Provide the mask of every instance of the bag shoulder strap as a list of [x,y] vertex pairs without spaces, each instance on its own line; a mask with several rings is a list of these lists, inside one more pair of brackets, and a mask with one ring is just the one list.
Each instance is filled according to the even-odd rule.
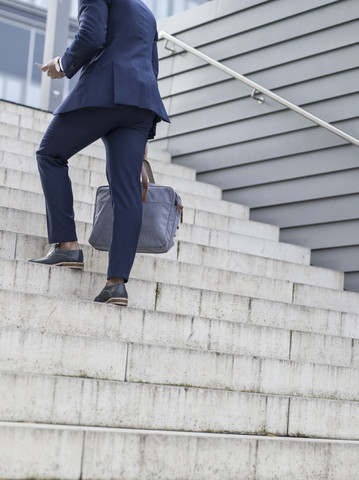
[[147,158],[144,158],[143,161],[148,178],[149,182],[155,184],[155,181],[151,166]]
[[143,160],[141,173],[142,181],[142,202],[146,201],[146,199],[148,191],[148,182],[153,183],[154,185],[155,181],[151,166],[147,159],[148,147],[146,143],[146,147]]

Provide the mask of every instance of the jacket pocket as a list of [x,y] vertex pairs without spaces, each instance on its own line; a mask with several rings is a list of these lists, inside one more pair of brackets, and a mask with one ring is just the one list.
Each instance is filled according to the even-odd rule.
[[114,102],[117,104],[123,104],[141,106],[141,92],[144,86],[139,76],[140,76],[137,70],[130,65],[123,66],[113,62],[114,86]]

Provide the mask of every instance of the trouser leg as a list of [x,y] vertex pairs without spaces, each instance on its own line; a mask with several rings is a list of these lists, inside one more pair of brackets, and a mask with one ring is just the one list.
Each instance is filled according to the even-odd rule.
[[72,187],[68,172],[68,159],[87,145],[93,142],[103,134],[102,129],[99,133],[94,129],[88,129],[84,123],[84,114],[78,111],[62,115],[55,115],[46,131],[36,154],[40,176],[45,198],[48,234],[49,243],[68,242],[77,240],[74,218]]
[[72,187],[68,172],[68,159],[89,144],[102,137],[106,148],[106,172],[108,176],[114,211],[113,240],[111,246],[109,258],[108,278],[121,277],[127,280],[134,260],[141,225],[142,211],[140,180],[141,165],[149,131],[152,125],[154,114],[150,111],[128,106],[121,106],[113,108],[87,108],[55,116],[49,126],[37,152],[38,167],[45,196],[49,243],[67,242],[77,240],[74,219]]
[[140,181],[140,174],[147,138],[148,131],[152,122],[153,115],[149,112],[145,112],[143,122],[135,128],[118,128],[102,138],[105,144],[107,156],[107,171],[113,207],[113,235],[109,255],[108,278],[122,277],[127,282],[134,261],[142,220],[142,193]]

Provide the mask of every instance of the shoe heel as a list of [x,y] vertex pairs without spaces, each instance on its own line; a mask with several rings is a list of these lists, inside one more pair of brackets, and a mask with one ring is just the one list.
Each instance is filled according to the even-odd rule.
[[84,267],[84,263],[78,262],[80,263],[70,262],[65,262],[58,266],[62,266],[69,267],[71,269],[82,270]]
[[111,304],[122,306],[127,306],[128,304],[128,299],[124,298],[119,298],[113,297],[106,301],[106,303]]

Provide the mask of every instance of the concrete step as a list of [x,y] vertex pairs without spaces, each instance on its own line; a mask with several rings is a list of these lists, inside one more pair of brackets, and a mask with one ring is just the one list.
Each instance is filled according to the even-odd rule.
[[[272,437],[219,434],[122,429],[30,424],[0,422],[0,476],[24,480],[30,477],[49,480],[54,478],[64,480],[116,479],[121,477],[130,480],[176,480],[180,479],[203,480],[257,479],[264,480],[282,479],[301,480],[357,480],[359,443],[354,441],[276,438]],[[14,444],[19,448],[12,448]]]
[[[259,432],[265,434],[287,435],[289,398],[280,396],[251,394],[235,392],[155,385],[135,384],[127,382],[115,382],[43,375],[12,374],[8,372],[0,372],[0,391],[3,399],[0,412],[1,419],[7,421],[21,421],[38,423],[126,428],[161,429],[159,430],[222,432],[255,434]],[[295,404],[291,413],[295,425]],[[340,432],[345,439],[344,427]],[[353,402],[347,402],[349,406],[354,406]],[[221,409],[216,409],[215,405],[221,405]],[[318,400],[324,405],[329,402]]]
[[297,304],[305,306],[308,305],[313,305],[318,307],[322,307],[338,311],[344,311],[355,314],[359,312],[359,293],[347,291],[338,291],[330,289],[325,289],[318,287],[310,287],[303,285],[295,285],[293,292],[293,302]]
[[208,246],[253,255],[285,261],[296,263],[310,265],[310,248],[298,246],[291,244],[240,234],[235,234],[231,232],[221,231],[217,229],[211,229],[194,225],[193,226],[181,224],[179,229],[176,234],[176,239],[201,246]]
[[[51,113],[46,112],[0,101],[0,130],[5,135],[32,143],[40,143],[42,137],[53,117]],[[149,148],[149,154],[154,157],[163,162],[171,162],[171,157],[169,153],[154,147],[150,141]],[[95,150],[89,149],[91,155],[98,152],[104,159],[104,149],[101,140],[94,142]]]
[[343,367],[268,358],[249,357],[245,356],[218,354],[214,353],[138,344],[129,344],[126,380],[130,382],[151,383],[214,389],[221,389],[245,392],[292,396],[298,396],[308,398],[324,398],[332,400],[349,400],[357,403],[359,396],[359,369],[355,367]]
[[[172,175],[168,175],[161,173],[157,173],[155,179],[157,184],[170,185],[180,193],[183,192],[193,193],[203,197],[220,200],[222,196],[222,191],[220,187],[214,185],[179,177]],[[25,153],[29,156],[35,158],[34,153],[36,149],[32,144],[25,142],[19,142],[19,140],[14,138],[1,136],[0,139],[1,149],[5,152],[10,152],[16,155],[24,155]],[[94,170],[94,164],[99,164],[97,170],[103,178],[105,170],[105,161],[96,159],[92,161],[86,160],[86,164],[90,163],[91,170]],[[84,162],[80,162],[75,155],[74,158],[69,163],[78,168],[86,168]],[[88,146],[83,152],[90,148]],[[93,144],[91,148],[96,147]],[[204,198],[202,202],[206,202]]]
[[[181,192],[182,201],[188,206],[210,212],[245,220],[249,220],[249,208],[238,204],[222,200],[207,198],[204,203],[203,197],[191,193]],[[81,168],[70,166],[70,172],[71,178],[77,189],[77,197],[80,201],[83,198],[78,194],[85,188],[80,186],[88,186],[96,188],[100,185],[104,185],[108,183],[105,175],[105,168],[102,168],[100,173],[90,169],[92,165],[88,165]],[[20,156],[7,152],[0,152],[0,167],[12,170],[20,170],[20,171],[34,174],[38,177],[37,167],[33,158],[24,156]],[[154,161],[154,163],[161,166],[162,172],[172,174],[172,166],[177,166],[174,164],[166,164]],[[85,156],[81,156],[87,164],[91,164],[91,158]],[[94,196],[91,196],[90,203],[94,202]],[[166,167],[162,169],[162,165]]]
[[[139,279],[132,275],[129,287],[137,292],[144,288],[156,296],[157,307],[161,310],[171,311],[171,305],[174,301],[172,308],[176,308],[176,313],[192,314],[196,315],[199,310],[207,308],[203,301],[204,296],[208,297],[207,301],[212,309],[219,300],[221,308],[225,308],[222,302],[228,302],[232,309],[239,296],[245,296],[287,303],[302,304],[298,296],[293,297],[293,292],[297,292],[306,287],[288,281],[219,270],[187,264],[183,264],[173,261],[163,259],[159,260],[148,260],[150,267],[150,271],[146,273],[144,269],[139,269]],[[86,270],[82,272],[74,272],[69,269],[51,268],[22,261],[3,260],[1,267],[1,287],[36,293],[51,293],[53,288],[52,277],[59,275],[67,278],[68,288],[64,288],[63,295],[69,295],[73,290],[84,299],[92,297],[94,284],[100,290],[103,286],[105,273],[99,273]],[[338,305],[335,310],[351,313],[357,313],[358,294],[348,296],[349,292],[313,287],[313,289],[322,291],[324,296],[328,292],[333,292],[340,301],[341,309]],[[316,297],[313,293],[310,298],[305,299],[307,306],[318,307]],[[147,301],[143,304],[138,304],[139,300],[135,294],[131,300],[135,302],[134,306],[147,308]],[[42,280],[36,278],[32,281],[32,275],[40,275]]]
[[[61,300],[56,298],[5,290],[0,290],[1,312],[0,326],[8,328],[22,328],[44,333],[87,336],[103,340],[107,339],[172,347],[177,347],[231,354],[264,357],[339,366],[352,366],[359,367],[358,354],[359,332],[353,332],[356,336],[343,337],[330,332],[317,333],[318,327],[313,323],[311,332],[301,331],[302,324],[283,323],[281,327],[251,323],[250,312],[233,321],[171,314],[167,312],[151,311],[133,308],[121,309],[109,309],[95,303],[76,300]],[[326,311],[313,311],[311,317],[324,317]],[[281,316],[286,318],[284,308]],[[258,322],[262,320],[258,314]],[[306,312],[301,314],[305,318]]]
[[[0,129],[4,145],[3,158],[9,162],[11,158],[13,162],[13,168],[19,168],[27,161],[31,167],[36,168],[36,158],[32,155],[25,155],[26,151],[33,151],[31,144],[35,143],[35,150],[39,146],[43,133],[17,127],[0,122]],[[148,158],[155,176],[156,183],[165,184],[168,182],[176,189],[181,189],[182,184],[178,182],[178,178],[189,184],[188,188],[196,186],[196,190],[201,189],[210,191],[215,199],[221,191],[221,189],[211,184],[205,184],[202,182],[196,182],[196,171],[192,168],[170,163],[162,160],[163,152],[149,148]],[[74,156],[69,163],[71,169],[90,169],[97,173],[103,174],[105,171],[105,163],[103,151],[104,147],[101,141],[98,141],[93,144]],[[22,155],[19,153],[21,150],[21,143],[27,147]],[[100,155],[96,156],[97,149],[100,151]],[[18,144],[14,148],[14,142]],[[90,150],[96,148],[95,152]]]
[[[183,223],[177,231],[175,240],[203,246],[208,246],[267,258],[300,264],[309,265],[310,261],[310,250],[307,248],[279,242],[221,231]],[[22,206],[25,208],[25,212],[18,207],[12,207],[0,206],[0,230],[37,236],[47,237],[46,224],[46,219],[43,212],[37,213],[28,211],[35,209],[22,202]],[[88,239],[92,229],[92,221],[88,223],[76,220],[77,235],[81,244],[88,244]],[[3,194],[4,203],[10,204],[16,204],[16,194],[12,197],[8,198]],[[30,193],[28,199],[37,200],[36,194]],[[40,204],[38,208],[40,211]]]
[[[31,120],[32,119],[36,120],[38,124],[41,122],[43,128],[39,128],[42,130],[46,129],[46,125],[50,122],[53,116],[51,113],[43,111],[22,105],[5,101],[0,99],[0,122],[10,125],[18,126],[22,124],[26,126],[23,122],[26,123],[27,119]],[[34,127],[34,124],[30,124],[27,128]]]
[[[38,143],[30,142],[20,139],[16,136],[6,135],[6,131],[10,128],[4,124],[4,133],[2,130],[2,161],[8,164],[12,161],[13,168],[21,169],[24,168],[28,171],[30,167],[37,167],[35,153],[39,145]],[[98,141],[71,157],[69,164],[70,170],[75,169],[91,170],[92,172],[102,174],[105,170],[105,159],[103,151],[103,145],[101,141]],[[163,161],[163,154],[168,154],[159,150],[151,149],[149,145],[148,158],[151,164],[153,171],[156,172],[156,166],[158,173],[167,173],[170,175],[195,181],[196,174],[194,169],[174,164],[169,161]],[[94,148],[100,150],[100,154],[96,155],[97,151],[90,151]]]
[[[290,282],[283,280],[279,280],[227,271],[185,263],[180,263],[162,258],[158,260],[153,257],[144,256],[142,260],[138,260],[136,264],[137,266],[132,273],[133,279],[138,275],[140,279],[145,279],[185,285],[187,287],[202,288],[218,290],[229,293],[236,293],[243,292],[243,287],[245,290],[245,294],[256,297],[261,296],[261,290],[270,296],[262,298],[280,299],[284,301],[290,301],[292,292],[291,291],[292,286]],[[91,250],[92,267],[96,272],[106,273],[107,255],[94,254]],[[23,252],[27,255],[29,250],[27,247]],[[7,198],[11,200],[11,194]],[[0,193],[4,191],[5,189],[1,189]],[[4,256],[9,256],[6,252]],[[11,192],[17,192],[15,189]],[[39,256],[39,250],[36,256]],[[14,247],[13,243],[10,248]]]
[[[137,288],[137,292],[141,291],[138,282],[147,283],[149,291],[157,292],[156,297],[160,304],[167,305],[170,311],[170,302],[174,300],[173,295],[178,295],[188,302],[186,306],[178,304],[176,313],[194,313],[198,309],[201,296],[206,292],[214,299],[218,293],[272,300],[288,303],[292,303],[293,283],[288,281],[254,276],[180,263],[174,261],[162,259],[160,261],[152,258],[147,261],[149,269],[141,268],[141,264],[133,273],[130,280],[131,290]],[[23,261],[3,260],[0,270],[0,287],[8,289],[20,289],[24,291],[36,293],[45,293],[54,288],[51,281],[54,275],[63,276],[63,281],[68,276],[68,289],[78,291],[83,295],[91,295],[93,283],[102,290],[106,272],[105,259],[103,272],[95,272],[87,270],[80,272],[74,272],[70,269],[52,268]],[[40,281],[37,277],[33,283],[29,276],[40,275],[44,278]],[[140,303],[140,300],[133,297],[131,301],[136,301],[136,306],[147,308]],[[157,282],[161,282],[163,288],[159,289]],[[64,290],[63,295],[69,295]],[[29,282],[26,285],[25,278]],[[167,298],[168,294],[172,299]],[[84,282],[88,285],[87,289]]]
[[[42,137],[53,117],[51,113],[44,112],[33,109],[27,110],[19,106],[21,108],[9,108],[1,102],[0,109],[0,130],[4,135],[37,145],[41,142]],[[155,147],[149,142],[149,152],[150,158],[155,158],[160,161],[167,163],[171,161],[171,155],[166,151],[160,150]],[[98,140],[90,146],[83,150],[86,154],[91,155],[99,156],[99,158],[105,158],[105,154],[102,140]]]
[[[15,127],[3,125],[5,131],[1,130],[1,135],[0,139],[1,147],[4,152],[10,152],[14,154],[21,155],[26,154],[35,161],[35,153],[39,145],[42,135],[39,135],[38,141],[31,138],[36,136],[36,132]],[[195,192],[199,195],[211,198],[221,199],[222,191],[220,187],[214,185],[178,177],[157,172],[156,177],[156,182],[160,184],[168,184],[179,190],[185,187],[185,191]],[[104,147],[101,143],[95,142],[81,151],[82,155],[94,158],[87,159],[79,158],[76,154],[69,163],[78,168],[85,168],[88,164],[91,169],[103,173],[105,170],[105,158]],[[153,156],[155,160],[160,156],[156,151],[152,151],[151,156],[149,153],[149,160]],[[10,129],[20,130],[14,135],[8,135]],[[25,136],[22,132],[27,132]]]
[[[105,170],[104,160],[98,161],[93,157],[89,157],[83,154],[77,154],[77,166],[73,165],[72,161],[69,162],[70,173],[73,180],[78,183],[90,184],[88,180],[92,173],[97,174],[104,174]],[[4,151],[0,157],[0,166],[7,168],[14,169],[30,173],[38,174],[37,163],[35,157],[24,155],[19,155]],[[149,159],[155,178],[157,173],[160,173],[192,181],[196,181],[196,171],[192,168],[183,166],[154,159]],[[97,167],[97,170],[88,171],[90,167]],[[92,185],[95,186],[101,184],[99,183]],[[83,169],[81,166],[83,163]]]
[[193,244],[184,241],[180,241],[177,250],[178,254],[177,259],[185,262],[233,271],[239,271],[244,273],[294,281],[293,282],[326,287],[336,289],[343,289],[344,279],[343,273],[329,269],[277,260],[267,258],[224,249]]
[[[25,216],[27,212],[36,213],[45,213],[45,201],[43,195],[39,193],[28,191],[24,191],[13,188],[4,187],[0,187],[0,206],[8,208],[18,209],[24,212]],[[75,201],[74,204],[75,216],[79,221],[86,222],[92,222],[93,214],[93,206],[89,203]]]
[[[82,272],[69,269],[55,268],[48,268],[28,262],[16,262],[7,260],[3,260],[0,265],[0,288],[27,293],[43,294],[63,298],[91,300],[101,291],[106,282],[106,275],[84,271]],[[134,307],[155,310],[157,299],[157,283],[153,281],[151,282],[133,279],[127,284],[127,288],[130,298],[130,304]],[[197,303],[197,312],[199,308],[199,299],[192,298],[192,304],[193,309]],[[166,308],[163,301],[161,311]]]
[[[311,400],[298,397],[290,397],[204,389],[130,383],[33,374],[16,374],[0,370],[0,390],[2,399],[0,417],[2,421],[106,427],[118,428],[153,429],[179,431],[252,434],[326,438],[353,440],[359,440],[359,403],[319,399]],[[220,409],[215,407],[221,405]]]
[[[67,298],[64,302],[56,297],[14,291],[0,290],[0,325],[19,328],[32,328],[36,330],[58,333],[82,335],[100,335],[106,338],[122,338],[126,341],[156,343],[160,338],[165,346],[179,346],[212,350],[228,353],[237,353],[236,347],[244,354],[252,354],[253,350],[262,357],[274,350],[278,356],[282,339],[284,358],[289,358],[288,351],[292,355],[298,349],[294,343],[298,337],[290,339],[285,331],[295,331],[323,336],[342,337],[346,339],[359,339],[359,315],[347,314],[323,309],[306,307],[245,297],[237,297],[237,310],[226,309],[228,295],[223,295],[223,311],[217,308],[207,312],[211,316],[204,317],[138,309],[137,308],[117,309],[106,308],[91,301],[85,301]],[[319,363],[328,363],[328,340],[324,345],[325,360],[320,360]],[[340,354],[352,356],[352,350],[346,343],[345,349],[349,351]],[[274,330],[251,328],[256,326],[273,328]],[[321,355],[321,348],[316,348],[316,353]],[[47,322],[50,311],[52,321]],[[171,325],[165,331],[163,325]],[[71,318],[76,316],[76,323]],[[97,322],[100,315],[101,323]]]
[[[37,148],[43,135],[52,119],[52,114],[32,109],[27,110],[19,106],[19,108],[9,108],[9,104],[5,104],[1,101],[0,110],[0,121],[2,136],[6,136],[9,138],[14,138],[23,142],[32,143]],[[105,153],[102,141],[98,140],[82,151],[87,155],[92,155],[105,159]],[[150,158],[155,158],[160,161],[165,162],[171,162],[171,157],[168,152],[155,148],[150,141],[149,148],[149,152]]]
[[[343,274],[335,271],[317,267],[286,262],[233,252],[216,248],[204,247],[185,242],[178,241],[175,247],[165,254],[158,255],[140,254],[136,256],[132,274],[136,278],[143,278],[154,279],[161,275],[161,271],[167,264],[166,259],[186,264],[205,267],[217,270],[223,270],[276,279],[283,280],[335,289],[343,289]],[[27,260],[45,255],[49,250],[47,239],[43,237],[6,231],[1,231],[0,236],[0,258],[19,260]],[[88,245],[80,245],[84,252],[87,269],[98,272],[105,272],[107,267],[107,257],[105,253],[96,251]],[[198,272],[195,268],[193,273]]]
[[0,370],[16,373],[20,373],[90,378],[104,380],[218,390],[257,394],[302,397],[309,399],[321,399],[359,402],[359,367],[345,367],[277,359],[225,354],[214,352],[124,342],[87,337],[43,333],[27,330],[0,328],[1,351],[0,360]]
[[[11,152],[18,155],[26,155],[35,159],[35,153],[39,146],[39,142],[37,142],[32,138],[25,140],[19,131],[19,137],[13,137],[6,135],[0,135],[0,141],[1,147],[4,152]],[[87,147],[81,150],[81,154],[90,157],[94,157],[98,162],[102,161],[102,165],[104,165],[105,155],[105,148],[100,140],[93,143]],[[148,154],[149,158],[167,163],[171,163],[171,157],[169,153],[155,148],[149,143],[149,150]],[[76,163],[77,154],[73,158]],[[31,135],[31,130],[29,130],[29,135]]]
[[9,136],[15,138],[19,138],[19,132],[20,128],[31,128],[36,132],[45,132],[46,129],[52,118],[52,114],[46,114],[43,111],[43,115],[37,115],[42,112],[30,112],[30,115],[25,115],[20,111],[5,111],[0,104],[0,121],[1,131],[4,135]]
[[[2,156],[8,161],[13,158],[15,169],[28,162],[36,164],[36,151],[40,145],[32,142],[27,142],[16,138],[3,135]],[[105,157],[103,152],[102,154],[103,146],[102,141],[98,141],[74,155],[69,162],[71,168],[76,168],[89,169],[93,170],[97,173],[102,173],[105,169]],[[148,154],[148,158],[152,165],[158,165],[160,171],[169,171],[170,174],[175,175],[173,172],[184,172],[184,176],[191,174],[191,179],[194,179],[192,168],[177,165],[171,163],[171,158],[168,152],[155,149],[149,145]],[[100,149],[100,155],[96,155],[96,152],[90,151],[93,145],[96,149]],[[177,167],[181,167],[179,170]]]
[[[180,313],[186,313],[192,309],[199,310],[199,299],[203,297],[201,290],[210,292],[210,301],[218,301],[217,295],[231,294],[235,297],[241,295],[264,299],[296,304],[310,306],[319,306],[315,294],[309,289],[308,295],[302,300],[297,294],[307,287],[289,281],[274,279],[215,269],[182,263],[165,259],[155,259],[148,257],[149,272],[139,268],[139,276],[141,280],[147,275],[148,284],[155,284],[155,280],[165,282],[157,293],[157,298],[164,306],[167,302],[167,296],[177,303],[173,295],[178,295],[190,303],[178,305]],[[27,290],[26,282],[19,281],[17,275],[21,271],[25,279],[31,274],[33,268],[41,268],[45,267],[20,261],[4,260],[2,264],[2,276],[3,288],[21,288]],[[356,313],[358,309],[358,295],[351,292],[339,291],[317,287],[312,287],[317,291],[323,292],[323,296],[334,293],[339,303],[334,310],[352,313]],[[70,289],[80,281],[89,285],[96,284],[99,288],[103,280],[104,274],[87,271],[83,272],[73,272],[62,269],[63,275],[70,275],[68,279]],[[37,292],[47,291],[50,286],[39,281]],[[81,287],[81,295],[89,295],[89,291]],[[133,275],[131,282],[131,286],[140,280]],[[48,278],[48,273],[44,270],[40,275]],[[29,282],[28,288],[36,287]],[[106,263],[103,259],[103,265],[104,271]],[[54,272],[61,269],[52,269]],[[78,276],[73,278],[74,273]]]
[[[184,204],[185,209],[183,219],[185,223],[197,225],[227,231],[234,233],[243,234],[276,241],[279,240],[279,229],[278,227],[245,219],[235,218],[206,211],[201,210],[205,205],[203,198],[196,195],[196,202],[188,206]],[[16,198],[21,206],[26,203],[29,195],[36,193],[40,196],[31,198],[31,204],[37,212],[42,213],[44,209],[44,198],[39,177],[37,175],[0,167],[0,189],[5,189],[2,194],[0,190],[0,201],[3,206],[8,206],[3,199],[8,198],[12,205],[16,208]],[[88,211],[92,215],[96,192],[97,188],[73,183],[73,188],[75,203],[75,211],[81,215],[79,219],[85,221],[91,221],[92,217],[87,219]],[[194,207],[196,203],[198,208]]]
[[[218,228],[225,232],[232,234],[236,234],[267,240],[278,241],[279,231],[277,227],[261,223],[244,220],[236,219],[206,212],[202,212],[189,208],[185,207],[183,218],[183,222],[190,227],[194,225],[205,228],[208,231],[212,228]],[[25,212],[44,213],[45,209],[45,201],[42,193],[20,190],[16,188],[0,187],[0,206],[19,209]],[[94,206],[95,190],[93,193],[93,202],[74,201],[74,208],[76,220],[89,223],[92,223]],[[217,227],[216,223],[220,224]]]

